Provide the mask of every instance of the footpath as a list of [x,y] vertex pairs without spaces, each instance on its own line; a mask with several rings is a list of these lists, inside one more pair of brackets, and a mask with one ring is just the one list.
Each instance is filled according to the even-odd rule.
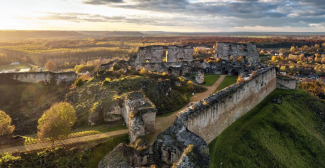
[[[214,92],[224,79],[226,75],[221,75],[219,79],[211,86],[207,87],[207,91],[202,93],[198,93],[191,97],[190,102],[182,108],[170,115],[166,117],[157,117],[155,123],[155,133],[148,135],[150,145],[154,145],[153,144],[156,139],[158,134],[164,131],[173,124],[175,120],[178,113],[183,110],[186,109],[189,104],[190,103],[199,101],[207,97]],[[123,130],[122,130],[104,133],[86,136],[67,139],[62,140],[54,142],[54,147],[57,147],[69,145],[74,145],[72,144],[87,142],[109,137],[128,133],[127,129]],[[52,142],[43,142],[41,143],[12,147],[8,148],[0,149],[0,154],[7,153],[5,152],[12,153],[24,152],[28,151],[39,150],[47,148],[49,148],[52,146]]]

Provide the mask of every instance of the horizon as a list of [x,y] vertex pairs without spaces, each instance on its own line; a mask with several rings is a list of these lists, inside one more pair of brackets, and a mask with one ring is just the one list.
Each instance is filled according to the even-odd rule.
[[315,0],[308,1],[304,0],[234,0],[230,1],[222,0],[182,0],[178,1],[166,0],[155,1],[151,0],[60,0],[57,1],[51,0],[42,1],[40,0],[34,0],[26,1],[20,0],[2,2],[0,8],[0,19],[2,23],[0,26],[0,30],[42,30],[65,31],[151,31],[177,32],[181,33],[188,32],[260,32],[325,32],[325,6],[321,1]]

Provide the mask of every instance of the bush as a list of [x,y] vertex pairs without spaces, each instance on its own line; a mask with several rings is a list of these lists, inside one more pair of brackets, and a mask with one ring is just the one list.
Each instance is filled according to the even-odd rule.
[[74,82],[76,83],[74,83],[76,87],[81,87],[84,83],[84,81],[83,80],[79,78],[79,79]]
[[11,125],[11,122],[12,120],[9,115],[8,115],[4,112],[0,110],[0,137],[8,136],[9,135],[14,131],[15,127],[16,126]]

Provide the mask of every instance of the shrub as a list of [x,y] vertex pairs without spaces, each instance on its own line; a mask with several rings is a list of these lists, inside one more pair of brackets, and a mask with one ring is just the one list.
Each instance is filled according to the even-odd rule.
[[141,75],[145,75],[146,73],[146,69],[144,68],[142,68],[140,72]]
[[237,80],[237,84],[238,84],[245,81],[241,75],[239,75]]
[[15,127],[16,126],[11,125],[11,122],[12,120],[9,115],[8,115],[4,112],[0,110],[0,137],[8,136],[9,135],[14,131]]
[[74,110],[73,106],[68,103],[64,102],[60,102],[62,103],[57,103],[53,105],[50,109],[46,111],[38,121],[38,136],[40,139],[49,138],[53,141],[56,139],[67,137],[71,130],[71,128],[75,123],[77,119],[76,115],[76,111]]
[[74,83],[76,87],[79,87],[83,85],[84,83],[84,81],[83,80],[79,78],[79,79],[74,82],[76,83]]
[[50,71],[54,70],[56,68],[56,64],[52,61],[48,61],[45,65],[45,68]]

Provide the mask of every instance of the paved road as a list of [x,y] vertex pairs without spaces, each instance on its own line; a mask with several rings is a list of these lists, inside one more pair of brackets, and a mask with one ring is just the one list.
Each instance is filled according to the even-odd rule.
[[173,113],[173,114],[166,117],[157,117],[155,123],[155,133],[153,134],[147,135],[147,138],[149,139],[149,143],[151,146],[155,142],[158,135],[160,133],[164,131],[173,124],[175,120],[178,113],[183,110],[187,108],[188,104],[189,104],[192,102],[197,102],[211,95],[221,83],[224,79],[226,75],[221,75],[220,77],[212,86],[208,87],[207,86],[207,91],[202,93],[198,93],[191,97],[190,102],[185,106],[179,110]]
[[[56,141],[54,142],[54,146],[56,147],[73,144],[77,143],[90,141],[112,136],[124,134],[129,132],[126,128],[125,130],[122,130],[92,135],[86,136],[67,139],[60,141]],[[178,113],[188,107],[189,102],[188,104],[179,110],[173,113],[173,114],[166,117],[157,117],[155,123],[155,133],[147,136],[149,139],[149,143],[152,145],[156,139],[158,134],[164,131],[173,124],[174,120],[175,120]],[[24,152],[24,151],[37,150],[51,147],[52,143],[53,142],[42,142],[44,143],[39,143],[35,144],[19,146],[8,148],[0,149],[0,154],[7,152],[9,153]],[[216,89],[221,83],[224,79],[226,75],[221,75],[219,79],[215,82],[213,86],[207,87],[207,91],[202,93],[198,93],[192,97],[191,96],[190,102],[197,102],[207,97],[216,90]]]
[[[110,132],[99,134],[92,135],[80,137],[73,138],[67,139],[60,141],[55,141],[54,144],[55,147],[63,146],[73,144],[82,142],[86,142],[94,140],[96,140],[109,137],[110,136],[112,136],[124,134],[128,133],[128,132],[127,128],[126,130],[122,130]],[[52,146],[52,142],[42,142],[44,143],[39,143],[35,144],[27,145],[12,147],[10,148],[0,149],[0,154],[8,152],[9,153],[23,152],[26,151],[37,150],[51,147]]]

